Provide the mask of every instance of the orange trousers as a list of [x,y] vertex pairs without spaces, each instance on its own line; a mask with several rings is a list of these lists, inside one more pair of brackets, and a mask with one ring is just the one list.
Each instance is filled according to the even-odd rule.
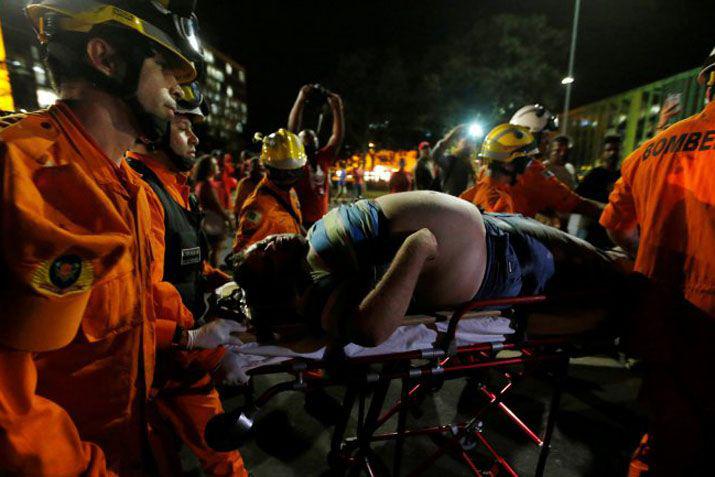
[[186,445],[198,459],[205,475],[216,476],[248,477],[239,451],[219,452],[210,448],[204,438],[204,432],[207,422],[213,417],[223,412],[222,405],[211,376],[194,361],[189,366],[182,366],[177,363],[186,364],[185,355],[203,354],[207,358],[207,351],[170,353],[160,356],[160,361],[171,360],[163,379],[155,391],[149,418],[150,424],[150,439],[160,475],[176,475],[181,473],[179,455],[181,443]]

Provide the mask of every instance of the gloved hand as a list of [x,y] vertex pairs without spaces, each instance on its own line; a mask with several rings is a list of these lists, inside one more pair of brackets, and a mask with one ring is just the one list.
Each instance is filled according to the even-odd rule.
[[242,385],[248,382],[250,378],[245,372],[240,359],[236,353],[229,349],[225,353],[220,363],[220,366],[218,372],[218,378],[223,385],[232,386]]
[[196,329],[188,331],[188,336],[186,349],[212,349],[222,345],[233,345],[240,346],[242,343],[238,337],[232,334],[245,331],[246,327],[232,320],[220,319],[216,319]]

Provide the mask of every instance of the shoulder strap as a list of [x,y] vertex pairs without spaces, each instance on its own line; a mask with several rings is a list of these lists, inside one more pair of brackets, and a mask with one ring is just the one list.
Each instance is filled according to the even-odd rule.
[[279,194],[273,190],[269,187],[265,187],[265,190],[276,199],[279,203],[294,219],[299,226],[303,224],[300,223],[302,222],[295,212],[291,205]]

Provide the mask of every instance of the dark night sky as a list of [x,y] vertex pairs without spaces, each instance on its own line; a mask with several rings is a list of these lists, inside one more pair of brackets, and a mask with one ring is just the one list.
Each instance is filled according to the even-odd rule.
[[[214,46],[230,55],[247,67],[249,104],[249,130],[270,130],[284,125],[290,107],[300,85],[318,80],[328,75],[342,53],[366,47],[396,47],[408,61],[419,61],[420,54],[429,45],[446,37],[457,37],[478,23],[489,29],[488,17],[496,13],[539,13],[547,15],[550,24],[570,33],[573,10],[573,0],[354,0],[350,1],[328,0],[300,1],[276,0],[199,0],[198,12],[205,39]],[[700,65],[715,44],[715,1],[631,0],[582,0],[582,4],[575,72],[574,105],[583,104]],[[567,54],[562,51],[565,75]],[[561,109],[561,104],[552,106],[553,110]]]

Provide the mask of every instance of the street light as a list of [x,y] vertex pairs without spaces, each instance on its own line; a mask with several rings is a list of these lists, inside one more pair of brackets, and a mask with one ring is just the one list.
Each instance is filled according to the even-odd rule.
[[574,81],[573,73],[576,45],[580,7],[580,0],[575,0],[574,18],[573,19],[571,42],[569,55],[568,74],[561,82],[566,86],[566,90],[564,108],[562,118],[562,134],[566,135],[568,127],[568,113],[570,106],[571,89]]

